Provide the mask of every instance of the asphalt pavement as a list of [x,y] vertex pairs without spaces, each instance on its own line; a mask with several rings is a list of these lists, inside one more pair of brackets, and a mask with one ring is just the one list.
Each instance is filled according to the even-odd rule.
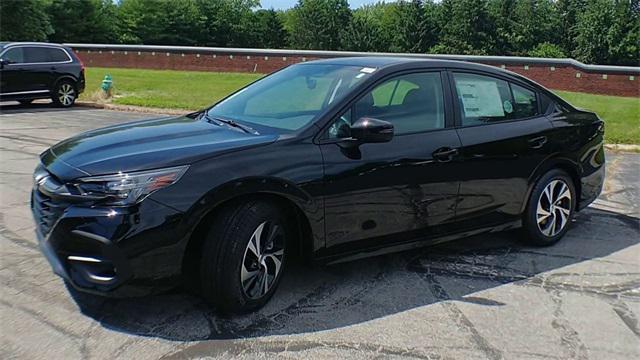
[[326,267],[289,266],[277,294],[265,308],[251,315],[222,317],[196,297],[177,291],[151,297],[115,300],[81,294],[67,289],[38,250],[28,202],[32,175],[39,153],[58,141],[85,130],[154,116],[77,107],[66,111],[38,103],[32,107],[0,105],[0,359],[40,359],[113,358],[151,359],[209,358],[345,358],[352,359],[391,358],[446,359],[639,359],[640,351],[640,154],[607,152],[607,181],[601,198],[576,216],[572,229],[559,244],[541,249],[522,245],[518,231],[478,236],[420,250],[378,257]]

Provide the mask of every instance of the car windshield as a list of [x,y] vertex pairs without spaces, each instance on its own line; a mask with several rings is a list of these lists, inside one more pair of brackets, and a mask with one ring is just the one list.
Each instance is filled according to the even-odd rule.
[[337,102],[354,87],[368,77],[376,69],[352,66],[321,64],[300,64],[291,66],[266,77],[232,95],[208,110],[208,117],[244,122],[261,126],[265,126],[288,132],[297,130],[308,124],[319,114],[329,106]]

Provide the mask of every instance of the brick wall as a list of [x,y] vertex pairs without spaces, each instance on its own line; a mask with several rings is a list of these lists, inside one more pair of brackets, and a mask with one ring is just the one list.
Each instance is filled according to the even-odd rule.
[[[269,73],[290,64],[321,58],[341,56],[366,55],[362,53],[355,53],[273,50],[237,49],[170,47],[101,45],[69,44],[87,66],[185,70],[223,72],[246,72]],[[460,57],[450,56],[454,58],[478,62],[501,67],[523,75],[551,89],[621,96],[640,97],[640,68],[632,67],[594,66],[586,65],[567,59],[552,60],[505,57]]]

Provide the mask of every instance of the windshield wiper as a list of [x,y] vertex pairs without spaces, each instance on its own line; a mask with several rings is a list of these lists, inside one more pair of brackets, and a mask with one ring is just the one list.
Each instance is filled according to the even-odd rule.
[[246,125],[242,124],[230,119],[226,119],[218,117],[211,117],[206,111],[201,114],[208,122],[214,123],[217,125],[221,125],[221,123],[225,124],[232,127],[237,128],[245,132],[250,134],[259,135],[259,133],[254,129]]

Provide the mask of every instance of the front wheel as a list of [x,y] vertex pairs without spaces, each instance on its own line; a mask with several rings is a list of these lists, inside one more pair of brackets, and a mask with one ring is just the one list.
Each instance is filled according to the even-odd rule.
[[55,105],[62,107],[71,107],[75,102],[77,98],[77,92],[74,84],[70,81],[66,80],[61,80],[55,87],[52,95],[52,99]]
[[217,217],[205,241],[201,262],[200,273],[202,293],[206,300],[212,304],[220,311],[233,313],[246,312],[262,307],[273,295],[281,278],[284,268],[287,237],[289,232],[285,217],[278,207],[269,202],[259,201],[251,201],[232,207],[228,207]]
[[540,246],[546,246],[554,244],[561,239],[568,230],[571,221],[574,214],[576,199],[575,187],[571,178],[566,172],[558,169],[554,169],[545,174],[538,182],[532,191],[524,218],[524,229],[526,233],[528,241],[532,244]]

